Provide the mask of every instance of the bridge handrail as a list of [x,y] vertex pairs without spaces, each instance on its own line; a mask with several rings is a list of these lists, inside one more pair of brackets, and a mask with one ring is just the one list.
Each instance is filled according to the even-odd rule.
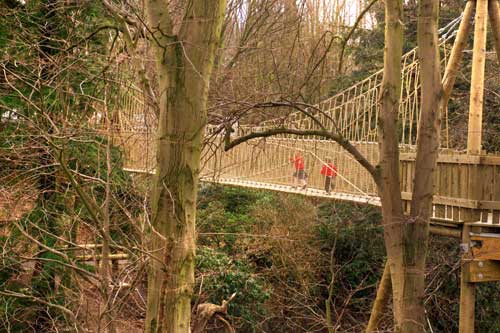
[[[312,114],[323,118],[326,127],[334,127],[328,117],[335,120],[340,133],[350,140],[376,141],[377,134],[378,106],[378,92],[382,80],[383,70],[381,69],[362,80],[315,105],[319,109],[327,115],[325,117],[318,111],[308,111]],[[402,60],[403,67],[401,77],[403,82],[401,92],[401,101],[399,115],[402,119],[401,143],[408,144],[414,144],[416,139],[416,130],[413,125],[417,123],[419,118],[418,109],[418,90],[420,89],[419,76],[418,48],[414,48],[403,55]],[[316,129],[317,125],[312,122],[310,118],[300,111],[294,111],[287,115],[264,121],[259,126],[249,125],[240,125],[239,128],[243,134],[268,130],[273,128],[286,126],[291,128]],[[439,47],[444,47],[449,40],[454,37],[455,33],[449,33],[440,40]],[[444,56],[442,61],[443,65],[448,60]],[[456,20],[450,23],[453,28],[456,24]],[[359,123],[363,121],[369,123]]]

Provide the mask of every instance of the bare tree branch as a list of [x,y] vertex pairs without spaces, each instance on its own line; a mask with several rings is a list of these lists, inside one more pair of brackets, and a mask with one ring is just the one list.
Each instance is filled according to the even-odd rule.
[[322,130],[300,130],[284,128],[276,128],[265,131],[251,133],[249,134],[230,141],[230,137],[226,135],[224,150],[227,151],[243,143],[256,138],[264,138],[283,134],[287,134],[299,136],[315,136],[333,140],[353,156],[355,160],[361,164],[371,175],[376,183],[379,183],[380,176],[377,168],[371,164],[355,146],[338,134]]

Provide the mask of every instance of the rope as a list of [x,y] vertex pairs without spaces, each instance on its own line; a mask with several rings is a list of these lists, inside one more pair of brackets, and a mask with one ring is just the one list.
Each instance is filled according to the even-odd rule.
[[[370,90],[379,88],[381,81],[381,77],[382,69],[367,78],[329,98],[316,105],[316,107],[320,108],[335,120],[334,114],[338,109],[341,118],[342,112],[355,103],[370,94]],[[370,98],[371,104],[364,108],[364,112],[359,112],[359,107],[355,108],[357,115],[348,121],[347,117],[353,114],[345,112],[344,118],[347,122],[341,126],[340,131],[346,138],[351,140],[355,138],[359,131],[352,131],[353,126],[358,128],[359,120],[366,117],[366,113],[373,108],[378,109],[378,101],[372,101]],[[419,70],[418,61],[416,56],[417,48],[415,48],[403,55],[402,60],[405,65],[402,72],[402,80],[406,76],[408,80],[416,76]],[[446,42],[456,35],[463,14],[461,14],[446,25],[438,30],[440,46],[444,46]],[[260,132],[274,127],[283,122],[283,117],[276,118],[262,122],[261,126],[249,128],[249,132]],[[291,127],[299,127],[304,121],[306,116],[302,113],[297,111],[290,114],[288,118],[294,118],[294,119],[284,123]],[[418,98],[417,90],[421,88],[418,84],[406,94],[408,99],[413,99]],[[402,124],[412,132],[413,122],[413,117],[409,117],[408,125]],[[376,83],[371,89],[363,90],[363,85],[370,83],[369,88],[373,79]],[[367,134],[361,136],[359,139],[365,139],[375,131],[376,133],[376,126],[374,130],[368,129]],[[335,101],[341,97],[343,98],[341,104],[331,108],[332,101]],[[328,104],[331,106],[326,110],[321,106]],[[409,134],[408,141],[412,142],[413,137]],[[345,135],[345,131],[349,131],[352,135]],[[412,58],[411,62],[407,63],[408,58]],[[409,89],[402,89],[402,94]],[[354,91],[354,96],[350,96],[353,89]],[[344,100],[346,94],[350,97]],[[403,110],[403,114],[407,110]],[[360,88],[359,92],[356,90]]]
[[[281,168],[286,165],[287,167],[288,165],[289,167],[290,163],[284,163],[284,164],[274,168],[265,170],[260,172],[254,173],[249,175],[233,177],[231,178],[236,179],[243,179],[258,176],[256,175],[267,173],[271,171],[277,170],[280,168]],[[217,170],[212,169],[209,169],[209,170],[214,172],[215,175],[216,171]],[[283,177],[280,178],[288,178],[289,176]],[[236,166],[239,166],[241,164],[236,164]]]
[[[367,193],[362,190],[351,182],[346,178],[338,171],[337,170],[336,174],[347,183],[350,185],[355,189],[367,197],[372,197]],[[319,161],[324,165],[326,165],[326,162],[321,159],[315,154],[314,153],[304,149],[300,148],[292,148],[309,154],[315,158]],[[292,149],[289,147],[281,145],[278,143],[269,143],[289,149]],[[342,152],[341,154],[347,154],[346,152]]]
[[[339,176],[350,185],[367,197],[371,197],[370,195],[359,188],[348,180],[347,178],[343,177],[341,173],[337,170],[336,173],[337,176]],[[310,154],[322,163],[322,164],[327,165],[325,162],[326,161],[321,160],[317,155],[311,152],[308,153]]]

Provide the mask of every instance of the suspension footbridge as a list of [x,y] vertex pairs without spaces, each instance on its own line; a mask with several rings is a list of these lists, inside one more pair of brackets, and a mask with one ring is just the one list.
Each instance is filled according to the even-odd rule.
[[[276,112],[281,116],[256,124],[239,119],[220,124],[208,124],[205,131],[206,139],[201,160],[200,181],[283,192],[380,206],[377,188],[371,176],[360,163],[359,159],[349,153],[338,142],[348,141],[372,166],[379,163],[378,124],[381,112],[379,103],[383,72],[381,70],[316,105],[294,112]],[[474,283],[500,280],[500,154],[482,151],[482,113],[489,108],[483,101],[485,73],[487,18],[489,14],[496,52],[500,62],[500,8],[497,0],[477,0],[467,2],[463,15],[441,29],[440,47],[442,63],[445,106],[442,110],[442,140],[435,173],[431,231],[443,235],[462,238],[460,332],[474,332]],[[156,167],[155,150],[160,141],[155,138],[156,116],[147,106],[141,94],[122,89],[120,97],[121,102],[116,129],[115,142],[120,145],[124,154],[124,169],[136,173],[154,174]],[[409,212],[414,183],[416,150],[420,116],[420,68],[417,49],[406,52],[402,58],[401,93],[398,119],[400,188],[405,211]],[[452,90],[474,17],[474,40],[470,94],[469,117],[466,148],[452,145],[449,134],[454,130],[448,118],[447,100]],[[303,173],[308,175],[306,188],[295,188],[293,158],[300,155],[304,163]],[[320,170],[331,159],[337,170],[332,193],[325,192],[325,179]],[[330,131],[342,140],[333,140],[317,135],[299,136],[290,131],[278,131],[285,128],[299,132]],[[233,141],[250,136],[255,138],[245,140],[226,151],[226,141]],[[274,135],[259,135],[268,132]]]
[[[207,141],[203,153],[200,174],[200,181],[284,192],[376,205],[380,205],[376,186],[370,175],[355,158],[334,141],[314,136],[298,136],[290,134],[279,134],[264,138],[256,138],[243,143],[228,151],[224,151],[225,125],[207,125],[206,134]],[[466,151],[450,146],[448,113],[446,108],[443,112],[442,140],[438,163],[434,178],[433,221],[448,223],[480,222],[490,224],[500,224],[500,155]],[[380,70],[349,88],[304,111],[288,112],[277,118],[264,121],[258,125],[231,123],[231,137],[235,138],[279,128],[286,128],[307,131],[326,129],[333,131],[352,144],[372,165],[377,165],[379,152],[377,127],[380,111],[379,96],[383,72]],[[401,191],[407,210],[412,196],[420,106],[420,71],[417,49],[413,49],[402,56],[402,84],[399,115],[400,167]],[[122,95],[122,106],[119,113],[119,142],[125,154],[125,169],[133,172],[155,173],[155,115],[145,113],[144,103],[137,94],[130,93]],[[440,46],[445,80],[454,82],[454,77],[464,45],[463,39],[464,30],[469,29],[472,10],[468,9],[463,16],[449,23],[441,32]],[[297,153],[304,158],[305,172],[308,176],[306,189],[294,188],[293,167],[289,159]],[[332,159],[337,168],[337,175],[333,180],[333,193],[327,194],[324,190],[324,178],[319,172],[327,157]],[[477,136],[475,132],[469,130],[469,137]],[[478,111],[471,105],[471,113]],[[452,49],[450,42],[455,39]]]

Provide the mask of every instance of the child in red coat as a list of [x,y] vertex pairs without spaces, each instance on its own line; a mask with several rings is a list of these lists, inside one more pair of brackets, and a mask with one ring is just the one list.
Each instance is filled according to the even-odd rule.
[[290,158],[290,162],[294,164],[294,175],[293,173],[294,179],[294,188],[296,187],[298,183],[299,183],[304,190],[307,186],[307,176],[304,169],[304,159],[301,155],[299,151],[295,151],[294,157]]
[[332,162],[330,158],[326,158],[326,163],[324,163],[320,172],[325,178],[325,190],[327,194],[331,194],[331,188],[333,187],[332,178],[334,181],[337,174],[337,168]]

